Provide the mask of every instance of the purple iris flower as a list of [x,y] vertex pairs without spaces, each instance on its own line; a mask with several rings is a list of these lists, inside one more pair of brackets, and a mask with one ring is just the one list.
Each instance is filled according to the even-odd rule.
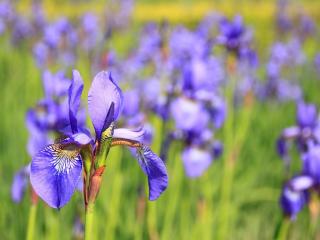
[[285,33],[290,31],[292,27],[292,23],[291,20],[290,20],[286,10],[288,5],[288,1],[286,0],[278,0],[277,3],[277,8],[276,23],[279,30],[279,33]]
[[33,29],[31,25],[28,20],[22,17],[18,17],[15,21],[13,26],[12,35],[12,40],[14,44],[16,44],[20,43],[24,40],[32,36],[33,34]]
[[295,84],[290,81],[279,79],[277,85],[277,97],[280,101],[284,101],[291,100],[300,101],[302,98],[302,90],[298,84]]
[[259,63],[258,56],[256,52],[252,49],[245,47],[246,48],[241,48],[239,52],[239,59],[241,60],[241,64],[243,62],[249,64],[247,65],[253,68],[254,68],[258,67]]
[[33,2],[32,4],[32,8],[33,16],[32,14],[33,22],[34,26],[35,26],[37,31],[41,31],[42,32],[47,22],[45,14],[43,8],[42,4],[39,2]]
[[227,113],[227,107],[225,101],[220,97],[216,96],[211,99],[210,113],[212,117],[215,128],[219,129],[220,128],[221,128],[225,120]]
[[302,98],[302,90],[300,86],[292,81],[288,81],[293,77],[292,75],[284,76],[284,74],[288,72],[287,68],[291,69],[296,66],[300,65],[305,62],[305,57],[301,49],[301,45],[298,39],[293,39],[286,43],[278,42],[273,45],[271,49],[270,59],[266,66],[266,71],[267,79],[266,83],[262,89],[260,89],[260,96],[263,98],[270,97],[274,97],[281,101],[286,101],[291,100],[300,101]]
[[218,58],[212,57],[208,59],[204,59],[196,57],[194,57],[190,63],[185,65],[183,69],[183,86],[182,86],[184,93],[190,96],[200,95],[201,94],[208,93],[208,96],[211,96],[213,91],[216,91],[217,87],[221,84],[225,76],[225,74],[222,63]]
[[246,30],[243,24],[243,21],[241,16],[235,16],[233,20],[234,21],[231,21],[227,19],[223,19],[220,23],[220,34],[218,37],[218,42],[226,46],[227,50],[234,51],[238,52],[238,51],[243,44],[245,39]]
[[175,122],[176,128],[185,131],[200,131],[205,128],[209,121],[209,115],[207,111],[205,109],[200,103],[184,97],[180,97],[173,101],[171,105],[171,113],[173,118]]
[[94,14],[88,13],[82,17],[82,25],[84,33],[84,38],[82,43],[85,49],[88,50],[89,50],[96,46],[94,45],[96,44],[98,39],[99,29],[98,19]]
[[28,182],[30,170],[30,165],[27,165],[21,169],[15,174],[11,189],[11,196],[13,201],[17,203],[19,203],[22,199],[24,195],[25,191],[29,181]]
[[279,42],[278,42],[274,44],[271,49],[271,59],[278,63],[279,64],[284,64],[289,61],[290,55],[289,57],[288,47],[285,43]]
[[124,97],[123,112],[124,116],[129,117],[131,117],[139,113],[139,94],[137,90],[130,90],[125,92],[124,93]]
[[46,97],[53,98],[53,99],[58,97],[58,98],[66,95],[68,91],[68,89],[70,85],[70,79],[66,78],[64,72],[60,71],[54,74],[47,70],[43,72],[43,84],[45,95]]
[[297,108],[297,123],[300,128],[308,128],[312,129],[316,126],[317,122],[317,110],[315,105],[311,104],[307,104],[303,102],[299,102]]
[[46,26],[46,28],[44,30],[44,42],[52,49],[56,49],[58,46],[60,41],[61,35],[61,34],[56,28],[54,25],[48,25],[50,26]]
[[284,129],[280,138],[278,139],[277,146],[279,154],[288,162],[289,158],[288,153],[288,147],[289,143],[288,140],[295,140],[301,154],[302,164],[302,170],[300,175],[293,178],[284,186],[280,201],[282,207],[285,214],[291,217],[292,220],[296,219],[296,216],[309,201],[309,192],[316,190],[316,192],[320,182],[320,158],[319,133],[319,121],[317,117],[317,110],[315,105],[302,102],[297,102],[297,114],[296,119],[297,125]]
[[4,19],[7,23],[7,21],[11,21],[15,15],[14,14],[14,10],[11,4],[11,2],[6,0],[7,1],[2,1],[0,4],[0,18]]
[[82,25],[86,33],[93,33],[97,30],[98,24],[98,19],[95,15],[91,13],[86,13],[82,18]]
[[[172,54],[175,61],[175,65],[178,66],[182,66],[180,65],[184,63],[184,61],[192,56],[202,57],[207,51],[205,41],[205,39],[204,39],[198,35],[197,35],[183,27],[182,28],[181,26],[176,28],[172,34],[170,39],[169,42],[169,46],[171,54]],[[189,46],[193,46],[192,48]]]
[[320,147],[319,145],[315,145],[311,143],[310,145],[309,143],[309,148],[307,152],[303,154],[302,158],[303,160],[303,172],[309,176],[312,177],[315,182],[320,183]]
[[283,189],[280,200],[280,204],[283,210],[284,214],[288,215],[293,220],[295,220],[297,215],[309,201],[309,195],[307,191],[313,184],[313,181],[310,177],[306,176],[298,176],[290,180],[287,184]]
[[160,97],[161,91],[161,85],[159,80],[155,78],[150,78],[152,79],[147,79],[145,83],[143,85],[143,89],[141,90],[149,94],[145,94],[144,99],[145,97],[145,103],[150,107],[148,108],[152,108],[157,105],[158,102]]
[[289,164],[290,160],[288,157],[288,149],[289,147],[287,141],[282,137],[281,137],[277,139],[276,145],[276,149],[280,157],[284,160],[287,165]]
[[29,133],[29,137],[27,146],[28,152],[30,156],[34,156],[39,150],[43,148],[51,142],[51,140],[49,139],[47,131],[49,130],[48,124],[45,119],[45,122],[39,122],[39,116],[37,112],[36,113],[37,109],[30,109],[27,113],[26,119],[26,123]]
[[222,155],[223,151],[224,150],[223,145],[220,141],[217,140],[213,143],[212,148],[213,155],[215,159],[220,157]]
[[299,36],[303,37],[301,38],[306,38],[307,36],[312,35],[314,34],[316,29],[315,24],[311,17],[307,15],[302,15],[300,18],[299,29],[300,34]]
[[210,38],[210,34],[212,34],[212,30],[216,30],[214,29],[218,27],[220,20],[221,22],[222,17],[219,13],[214,12],[210,13],[206,16],[203,19],[199,24],[197,28],[197,32],[201,37],[206,38]]
[[270,79],[276,79],[280,76],[281,66],[273,59],[272,59],[267,63],[266,67],[267,77]]
[[[34,157],[42,149],[54,141],[49,137],[51,133],[58,134],[62,132],[69,124],[68,112],[66,112],[67,97],[67,93],[70,83],[70,81],[64,77],[64,75],[60,73],[53,75],[49,72],[45,72],[43,80],[45,91],[45,98],[38,102],[36,106],[28,111],[26,115],[26,123],[29,133],[29,137],[27,147],[28,152],[31,157]],[[14,201],[20,201],[23,195],[24,190],[27,186],[30,169],[30,165],[17,173],[14,179],[12,187],[12,196]]]
[[87,132],[78,128],[77,119],[77,114],[80,104],[80,99],[83,88],[83,82],[79,73],[74,69],[72,83],[68,91],[69,99],[69,117],[72,133],[65,139],[57,143],[49,145],[40,151],[33,159],[31,165],[30,179],[33,187],[37,194],[50,206],[56,208],[61,208],[69,201],[75,190],[81,178],[83,162],[83,157],[80,150],[87,149],[90,145],[94,154],[104,147],[103,142],[112,137],[112,144],[117,145],[128,145],[137,149],[137,156],[140,166],[148,177],[149,189],[149,200],[156,200],[167,187],[168,179],[165,166],[161,159],[148,148],[140,143],[143,138],[143,131],[133,131],[123,128],[113,129],[113,124],[118,118],[123,107],[123,98],[121,90],[113,80],[110,74],[106,72],[101,72],[96,75],[91,85],[88,95],[88,107],[89,113],[95,132],[95,140]]
[[282,158],[287,159],[288,147],[287,140],[297,140],[298,146],[303,152],[308,150],[310,143],[318,141],[319,121],[318,119],[316,106],[312,104],[307,104],[301,101],[297,103],[297,108],[296,119],[297,125],[284,129],[280,137],[277,142],[277,149],[279,154]]
[[48,59],[49,55],[49,50],[47,46],[47,45],[42,42],[38,42],[38,43],[34,45],[33,52],[34,57],[37,65],[39,68],[42,68],[46,66],[46,63]]
[[64,17],[60,17],[54,24],[56,29],[62,34],[67,34],[72,28],[72,26],[68,19]]
[[188,147],[183,151],[182,155],[182,159],[183,161],[186,174],[188,177],[193,178],[201,176],[206,169],[211,165],[212,159],[210,152],[201,149],[197,147]]
[[146,62],[149,60],[153,59],[155,53],[159,52],[158,49],[160,48],[161,44],[161,36],[159,31],[155,24],[150,24],[146,26],[142,35],[140,38],[140,43],[136,54],[138,59],[142,62]]

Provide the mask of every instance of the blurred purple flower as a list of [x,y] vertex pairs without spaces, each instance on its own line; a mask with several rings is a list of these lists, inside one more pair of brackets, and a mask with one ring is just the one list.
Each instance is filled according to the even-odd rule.
[[315,105],[313,104],[307,104],[303,102],[299,102],[297,105],[297,120],[296,120],[298,125],[301,129],[306,128],[314,129],[317,123],[317,110]]
[[43,78],[42,76],[43,81],[43,85],[46,98],[50,98],[53,99],[61,97],[67,95],[70,84],[70,79],[66,78],[64,72],[60,71],[54,74],[47,70],[43,72]]
[[201,176],[205,170],[209,167],[212,161],[212,157],[210,153],[206,151],[196,147],[188,147],[183,151],[182,156],[182,158],[187,176],[193,178]]
[[82,41],[82,43],[84,47],[87,51],[92,49],[93,48],[94,48],[97,43],[98,39],[99,30],[98,17],[91,13],[86,13],[82,18],[82,26],[84,34],[84,38]]
[[[306,190],[309,186],[296,190],[291,187],[289,181],[289,184],[284,187],[281,195],[280,202],[281,206],[283,210],[284,214],[290,216],[291,220],[295,220],[296,219],[296,215],[300,212],[307,203],[309,199],[309,196],[307,191]],[[298,185],[298,181],[305,181],[302,177],[298,177],[294,180]]]
[[139,94],[137,90],[131,90],[124,92],[124,94],[123,115],[126,117],[131,117],[138,114],[139,112]]
[[28,165],[24,167],[17,172],[14,177],[11,189],[11,194],[12,200],[16,203],[22,202],[21,201],[23,197],[27,186],[29,181],[28,182],[30,171],[30,165]]
[[240,17],[239,15],[234,17],[232,21],[225,18],[221,20],[220,25],[220,34],[217,38],[218,43],[223,44],[228,50],[233,51],[237,53],[243,45],[249,41],[250,41],[250,37],[248,38],[245,26],[243,25],[243,21],[241,15]]
[[292,27],[292,23],[288,15],[286,10],[288,5],[288,1],[286,0],[278,0],[277,3],[276,22],[279,32],[280,33],[286,33],[290,31]]
[[172,103],[170,109],[173,119],[174,119],[176,128],[185,131],[200,131],[205,128],[209,121],[209,115],[208,113],[203,106],[199,103],[183,97],[182,97],[175,99]]
[[311,177],[316,183],[320,183],[320,146],[318,145],[309,144],[312,146],[309,146],[308,151],[302,155],[303,165],[303,173]]
[[33,49],[33,53],[36,63],[39,68],[43,68],[45,67],[49,57],[49,50],[47,46],[47,45],[42,42],[39,42],[35,44]]
[[12,40],[14,44],[18,44],[22,42],[24,40],[30,37],[32,37],[33,33],[33,29],[31,25],[28,20],[24,18],[19,16],[17,19],[15,19],[12,31]]
[[300,16],[300,20],[298,28],[300,38],[304,38],[302,40],[308,36],[313,35],[315,33],[316,27],[314,22],[310,16],[303,14],[304,15]]

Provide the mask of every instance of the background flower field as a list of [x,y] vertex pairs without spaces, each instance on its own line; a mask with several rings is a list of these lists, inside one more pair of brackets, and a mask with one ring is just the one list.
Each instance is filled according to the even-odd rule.
[[[179,142],[173,143],[169,150],[167,166],[169,178],[168,188],[156,202],[149,202],[143,193],[146,191],[146,180],[126,148],[116,148],[111,150],[103,180],[103,186],[96,204],[94,232],[93,239],[273,239],[283,223],[283,215],[279,203],[282,187],[286,180],[283,162],[276,152],[276,141],[281,133],[282,129],[295,123],[296,105],[294,101],[280,102],[274,99],[262,102],[255,98],[250,106],[250,116],[245,116],[246,112],[233,109],[232,118],[229,111],[222,129],[217,130],[216,135],[224,145],[224,152],[220,158],[216,159],[201,177],[194,179],[186,178],[180,153],[183,149]],[[11,186],[15,172],[31,160],[26,149],[28,134],[25,124],[25,114],[42,96],[41,73],[37,68],[29,45],[21,43],[18,47],[11,44],[9,35],[0,36],[0,91],[1,101],[0,136],[0,239],[24,239],[28,223],[30,200],[29,188],[24,199],[19,205],[11,200]],[[270,47],[275,36],[275,21],[276,1],[245,0],[239,1],[151,1],[143,0],[135,2],[131,27],[120,33],[115,33],[108,41],[108,47],[114,49],[122,57],[137,43],[142,25],[148,21],[161,22],[164,18],[172,25],[183,24],[192,28],[208,13],[213,10],[232,17],[236,14],[242,15],[245,25],[254,29],[254,46],[261,59],[267,59]],[[60,210],[52,209],[40,201],[36,212],[35,239],[81,239],[83,213],[81,193],[75,193],[70,203]],[[303,91],[305,100],[320,106],[320,75],[313,67],[313,57],[320,49],[320,36],[318,32],[314,39],[306,42],[304,48],[308,63],[297,70],[296,76]],[[53,19],[62,15],[75,18],[88,11],[100,14],[109,5],[101,1],[54,1],[44,0],[43,6],[47,16]],[[288,239],[311,239],[315,236],[320,236],[320,227],[317,220],[313,221],[310,217],[309,211],[306,207],[289,226]],[[297,1],[290,1],[292,14],[301,7],[311,16],[319,29],[320,13],[320,4],[315,1]],[[91,64],[86,57],[78,57],[75,66],[80,71],[85,83],[84,95],[87,95],[92,77]],[[150,121],[155,130],[154,138],[151,146],[154,152],[159,154],[163,137],[161,130],[163,122],[158,116],[152,115]],[[28,15],[32,14],[29,1],[17,1],[18,12]],[[301,165],[295,152],[291,172],[297,172]],[[234,146],[240,148],[233,163]],[[239,142],[234,141],[235,133],[240,134]],[[258,76],[264,77],[264,70],[258,70]]]

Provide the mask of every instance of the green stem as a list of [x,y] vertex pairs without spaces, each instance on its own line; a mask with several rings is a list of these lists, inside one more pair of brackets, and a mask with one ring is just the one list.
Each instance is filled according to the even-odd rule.
[[94,203],[89,203],[86,210],[85,217],[85,240],[89,240],[93,239],[92,236],[93,221],[94,213]]
[[35,223],[36,218],[37,204],[31,204],[30,210],[29,213],[28,226],[27,231],[27,235],[26,239],[28,240],[32,240],[34,239],[34,235]]
[[218,224],[217,239],[225,239],[228,231],[229,225],[229,210],[230,204],[229,204],[231,192],[233,176],[234,160],[232,156],[234,149],[234,118],[233,97],[234,87],[235,83],[232,77],[230,85],[226,90],[226,100],[228,111],[228,117],[224,127],[224,140],[226,148],[225,150],[223,162],[223,170],[221,186],[220,203],[219,202],[220,208],[219,213]]
[[171,189],[176,189],[170,193],[168,201],[171,204],[167,204],[163,222],[164,224],[163,229],[161,233],[161,239],[166,240],[166,239],[170,239],[173,235],[175,230],[176,229],[171,226],[174,226],[175,222],[175,217],[177,213],[179,205],[179,203],[181,195],[181,188],[182,184],[183,172],[181,166],[181,161],[180,156],[178,153],[181,148],[175,144],[173,144],[170,148],[169,156],[172,161],[173,165],[171,169],[175,174],[170,178],[171,180],[170,185]]
[[226,239],[228,234],[229,224],[230,208],[232,207],[230,201],[232,189],[234,170],[234,163],[231,162],[236,160],[232,158],[232,153],[229,153],[224,160],[225,161],[223,171],[223,176],[221,189],[220,208],[219,227],[217,232],[218,236],[217,239]]
[[275,239],[280,240],[286,240],[288,235],[288,231],[290,226],[290,220],[286,218],[284,218],[281,223],[280,228],[279,226],[279,230],[276,237],[275,238]]

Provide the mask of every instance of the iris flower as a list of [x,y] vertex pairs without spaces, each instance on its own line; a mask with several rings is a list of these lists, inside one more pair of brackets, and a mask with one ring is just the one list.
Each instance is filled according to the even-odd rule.
[[298,145],[300,151],[304,152],[308,150],[310,143],[319,142],[320,138],[320,126],[317,114],[317,107],[313,104],[308,104],[300,101],[297,105],[296,121],[296,125],[284,129],[282,133],[277,142],[277,150],[279,154],[283,159],[288,160],[288,140],[293,139],[297,141]]
[[290,180],[284,187],[281,196],[280,200],[280,204],[283,210],[284,214],[290,216],[291,220],[295,220],[297,215],[309,201],[309,196],[308,189],[312,187],[314,183],[312,178],[306,175],[300,175],[302,176],[297,176]]
[[165,165],[161,159],[146,146],[141,143],[143,136],[143,130],[135,131],[124,128],[114,129],[115,123],[121,113],[123,102],[122,91],[113,80],[111,76],[108,72],[103,71],[97,74],[93,80],[88,96],[88,106],[89,114],[96,134],[93,138],[88,131],[82,128],[78,127],[77,113],[80,105],[80,100],[83,88],[83,81],[78,71],[74,70],[73,75],[72,83],[69,89],[69,116],[71,132],[65,132],[66,138],[53,144],[47,146],[43,149],[32,159],[30,171],[30,177],[31,183],[36,193],[50,206],[54,208],[61,208],[69,201],[75,190],[81,178],[83,171],[86,178],[102,174],[105,166],[105,160],[100,158],[104,153],[106,157],[110,147],[121,145],[125,145],[136,149],[138,162],[143,171],[148,176],[149,192],[149,200],[156,200],[166,188],[168,183],[168,178]]

